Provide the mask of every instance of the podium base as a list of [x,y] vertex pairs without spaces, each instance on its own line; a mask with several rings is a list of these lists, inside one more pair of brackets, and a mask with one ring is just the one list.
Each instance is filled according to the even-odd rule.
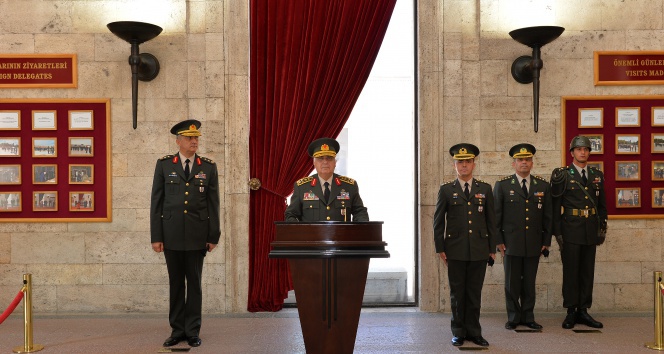
[[25,346],[19,346],[14,348],[13,351],[15,353],[30,353],[39,351],[45,348],[44,347],[43,345],[35,344],[30,348],[25,348]]
[[657,343],[653,342],[648,342],[650,343],[645,343],[645,347],[647,347],[647,348],[661,351],[664,350],[664,345],[658,345]]

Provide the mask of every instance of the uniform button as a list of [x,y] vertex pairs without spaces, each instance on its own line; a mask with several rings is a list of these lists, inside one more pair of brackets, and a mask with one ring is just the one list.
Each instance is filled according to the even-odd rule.
[[330,218],[331,217],[327,216],[327,220],[330,220]]
[[188,195],[189,193],[190,192],[185,192],[185,195]]
[[188,201],[185,201],[184,204],[187,205],[188,203]]
[[526,230],[530,229],[528,228],[530,227],[526,226]]
[[527,208],[524,210],[527,212],[530,210]]
[[584,186],[585,190],[589,190],[587,189],[589,188],[585,187]]
[[469,203],[468,201],[468,205],[471,205],[470,201]]
[[187,214],[189,212],[186,210],[184,210],[184,213]]
[[526,221],[530,220],[529,219],[529,217],[526,217]]
[[311,206],[310,204],[309,208],[313,208],[312,204]]
[[583,197],[586,199],[588,199],[588,196]]
[[471,224],[472,224],[472,220],[469,220],[468,223]]
[[326,209],[329,210],[330,210],[330,206],[327,206]]
[[189,186],[189,183],[188,182],[184,185]]
[[469,233],[472,234],[472,230],[469,230]]
[[470,210],[468,213],[469,215],[473,213],[471,212]]
[[529,203],[529,200],[526,200],[526,203]]
[[590,208],[586,205],[585,208],[586,209]]

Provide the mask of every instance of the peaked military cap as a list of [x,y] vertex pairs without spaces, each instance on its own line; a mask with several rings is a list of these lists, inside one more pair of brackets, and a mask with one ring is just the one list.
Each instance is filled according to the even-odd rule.
[[339,151],[340,147],[339,143],[335,139],[329,138],[321,138],[314,141],[310,144],[308,148],[308,152],[309,156],[313,157],[330,156],[335,157]]
[[201,122],[197,120],[193,119],[189,119],[178,123],[171,128],[170,132],[175,135],[190,136],[201,136],[199,129],[201,126]]
[[521,143],[521,144],[514,145],[509,151],[509,155],[513,158],[526,158],[534,156],[536,152],[536,148],[533,145],[525,143]]
[[453,146],[449,149],[450,155],[456,160],[464,160],[473,159],[481,153],[478,147],[472,144],[466,143],[461,143]]

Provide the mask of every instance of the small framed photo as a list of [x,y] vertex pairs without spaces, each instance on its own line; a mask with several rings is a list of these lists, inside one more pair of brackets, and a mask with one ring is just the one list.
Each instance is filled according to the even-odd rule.
[[664,161],[652,161],[652,175],[651,177],[653,181],[664,181]]
[[94,192],[69,192],[69,211],[94,211]]
[[69,130],[93,130],[94,128],[93,111],[69,111]]
[[579,108],[579,115],[578,128],[603,128],[603,108]]
[[664,208],[664,200],[663,202],[664,196],[664,188],[652,188],[653,196],[652,203],[652,207],[655,208]]
[[651,120],[651,125],[654,126],[664,126],[664,107],[652,107],[651,112],[652,119]]
[[21,165],[0,165],[0,185],[21,185]]
[[57,197],[58,191],[41,191],[39,192],[33,192],[33,211],[37,212],[42,211],[57,211],[58,209]]
[[93,184],[94,180],[93,178],[94,170],[94,165],[90,164],[81,165],[79,164],[69,164],[69,184]]
[[0,130],[21,130],[20,119],[20,111],[10,110],[0,110]]
[[616,174],[615,181],[636,181],[640,180],[640,161],[616,161]]
[[20,143],[21,139],[20,137],[8,137],[4,138],[0,138],[0,157],[21,157],[21,152]]
[[640,194],[640,188],[616,188],[616,208],[632,208],[641,207]]
[[57,130],[57,126],[56,111],[45,111],[37,110],[32,112],[32,130]]
[[591,154],[603,154],[604,150],[604,138],[603,134],[595,134],[591,135],[583,135],[585,136],[589,139],[591,146]]
[[636,134],[616,134],[616,154],[640,154],[640,135]]
[[664,153],[664,134],[654,133],[652,135],[651,143],[652,141],[651,152],[654,153]]
[[57,184],[57,165],[53,164],[47,165],[33,165],[33,184]]
[[21,193],[19,192],[0,192],[0,212],[21,212],[22,208]]
[[640,107],[616,107],[616,116],[615,127],[640,127]]
[[89,157],[93,156],[93,137],[75,137],[77,138],[69,137],[69,157]]
[[32,157],[57,157],[57,138],[53,137],[54,138],[36,138],[32,137]]
[[604,169],[603,165],[604,165],[602,161],[598,161],[594,162],[588,162],[586,166],[594,168],[600,171],[604,171]]

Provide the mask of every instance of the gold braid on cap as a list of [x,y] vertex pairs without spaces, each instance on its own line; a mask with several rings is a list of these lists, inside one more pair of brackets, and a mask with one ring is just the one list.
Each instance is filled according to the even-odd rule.
[[476,156],[473,154],[468,152],[466,148],[460,148],[457,154],[454,154],[453,158],[457,160],[463,160],[472,159]]
[[533,157],[534,155],[530,152],[529,152],[527,148],[523,147],[522,147],[519,152],[516,153],[511,157],[516,158],[524,158]]
[[191,124],[187,130],[182,130],[178,132],[178,135],[187,136],[191,137],[194,136],[201,136],[201,134],[194,124]]
[[325,144],[322,144],[319,151],[314,152],[313,157],[330,156],[334,157],[336,156],[336,152],[334,150],[330,150],[330,149],[329,145]]

